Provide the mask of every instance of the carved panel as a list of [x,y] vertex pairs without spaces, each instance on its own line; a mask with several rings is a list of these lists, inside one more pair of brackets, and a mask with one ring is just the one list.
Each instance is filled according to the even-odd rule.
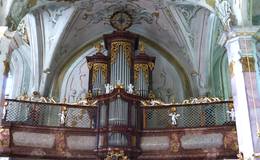
[[183,149],[203,149],[216,148],[220,148],[223,144],[223,135],[219,133],[213,133],[211,134],[188,134],[181,137],[180,142],[181,140],[181,145]]
[[54,146],[54,142],[55,136],[52,134],[35,133],[25,132],[14,132],[12,136],[13,138],[13,143],[17,146],[37,147],[46,148],[52,148]]
[[152,136],[150,137],[142,137],[141,140],[141,148],[143,151],[154,150],[167,150],[170,146],[169,141],[170,141],[168,136]]
[[96,145],[96,136],[68,136],[67,139],[67,144],[69,149],[74,150],[91,150],[95,149]]

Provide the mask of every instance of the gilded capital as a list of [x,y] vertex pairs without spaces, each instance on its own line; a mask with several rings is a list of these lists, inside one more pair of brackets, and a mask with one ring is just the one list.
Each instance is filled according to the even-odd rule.
[[254,57],[250,56],[245,56],[241,57],[240,61],[242,65],[242,68],[243,72],[255,72],[255,61]]
[[6,76],[8,76],[8,74],[10,70],[10,65],[8,61],[6,60],[3,61],[4,65],[4,70],[3,74]]

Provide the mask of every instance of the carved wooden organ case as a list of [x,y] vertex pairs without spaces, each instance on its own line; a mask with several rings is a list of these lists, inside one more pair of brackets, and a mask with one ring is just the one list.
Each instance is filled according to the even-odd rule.
[[139,108],[140,100],[143,100],[147,98],[149,93],[152,89],[152,73],[155,61],[155,57],[151,57],[145,54],[142,46],[139,52],[138,49],[139,43],[139,39],[138,35],[125,31],[116,31],[111,34],[104,35],[104,39],[105,47],[108,52],[107,57],[99,51],[94,55],[86,58],[90,69],[89,88],[93,96],[93,99],[98,100],[98,110],[99,110],[95,127],[96,127],[98,132],[97,143],[97,153],[103,158],[109,150],[122,150],[129,155],[136,157],[140,152],[140,143],[139,132],[142,128],[142,115]]

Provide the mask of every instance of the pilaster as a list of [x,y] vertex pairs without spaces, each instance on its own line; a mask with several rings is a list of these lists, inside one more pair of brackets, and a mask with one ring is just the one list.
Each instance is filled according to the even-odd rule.
[[260,119],[260,98],[259,94],[257,81],[259,73],[258,74],[257,63],[256,50],[255,46],[256,42],[254,38],[252,32],[232,32],[231,36],[227,41],[225,46],[227,50],[229,66],[230,75],[231,79],[232,93],[234,102],[234,106],[236,114],[236,124],[238,137],[239,149],[244,155],[244,159],[255,159],[256,155],[260,153],[260,125],[259,127]]

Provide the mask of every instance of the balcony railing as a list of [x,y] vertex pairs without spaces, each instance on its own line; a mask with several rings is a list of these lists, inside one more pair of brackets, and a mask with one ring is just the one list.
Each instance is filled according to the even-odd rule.
[[13,124],[19,124],[35,126],[52,126],[57,127],[59,126],[66,127],[93,128],[94,128],[96,124],[96,120],[97,112],[96,106],[72,105],[69,104],[51,103],[36,102],[19,100],[6,99],[6,114],[2,122],[10,122]]
[[[140,107],[140,114],[143,118],[143,129],[156,129],[179,128],[189,128],[204,127],[228,125],[233,124],[232,118],[230,112],[230,108],[232,108],[233,102],[231,101],[220,101],[216,102],[193,104],[177,104],[167,105],[145,106]],[[95,128],[97,123],[98,111],[96,106],[86,106],[77,104],[73,105],[71,104],[49,103],[26,101],[20,100],[6,99],[6,108],[7,112],[2,122],[10,122],[13,124],[19,124],[35,126],[73,127],[86,128]],[[176,125],[173,124],[171,113],[174,113],[178,116],[174,119],[176,120]]]
[[[231,115],[234,110],[231,111],[233,105],[233,101],[220,101],[216,102],[205,103],[191,104],[177,104],[160,106],[145,106],[141,107],[142,112],[143,116],[143,129],[155,129],[176,128],[187,128],[206,127],[226,125],[234,124],[234,118],[232,121],[232,115]],[[174,117],[172,117],[172,114],[175,114]]]

